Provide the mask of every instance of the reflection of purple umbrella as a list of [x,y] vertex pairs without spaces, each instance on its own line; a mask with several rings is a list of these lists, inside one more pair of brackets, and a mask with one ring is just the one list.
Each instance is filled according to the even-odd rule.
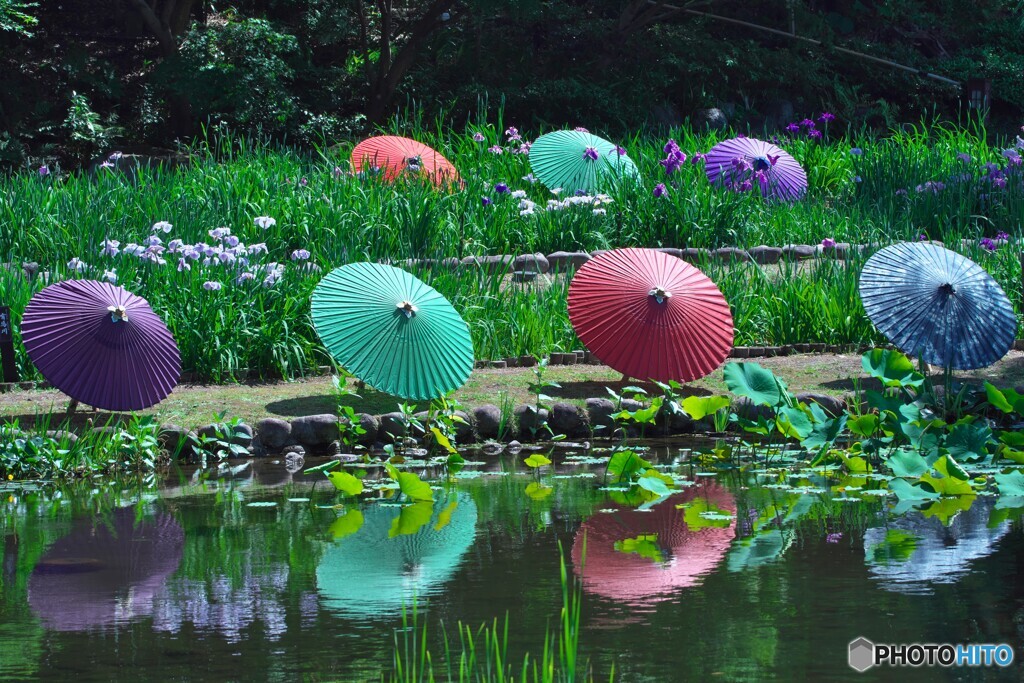
[[181,367],[179,352],[173,337],[163,322],[151,309],[146,300],[112,284],[87,280],[61,282],[47,287],[34,296],[26,308],[22,323],[22,338],[31,360],[50,383],[75,400],[99,408],[114,411],[146,409],[164,399],[178,382]]
[[114,512],[109,523],[92,519],[79,521],[70,534],[56,542],[38,562],[29,581],[29,604],[47,628],[60,631],[79,631],[122,623],[152,612],[154,596],[180,564],[185,532],[174,518],[166,514],[158,514],[150,521],[137,522],[134,508],[122,508]]
[[707,154],[705,160],[705,171],[710,182],[737,191],[747,191],[757,187],[763,197],[788,201],[798,200],[806,193],[807,179],[804,170],[792,156],[777,146],[754,138],[741,137],[725,140],[714,146]]

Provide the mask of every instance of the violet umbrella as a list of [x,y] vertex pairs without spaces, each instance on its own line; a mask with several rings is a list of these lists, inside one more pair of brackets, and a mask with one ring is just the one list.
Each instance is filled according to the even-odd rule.
[[49,286],[34,295],[25,309],[21,329],[22,339],[30,358],[49,383],[73,399],[72,404],[80,402],[97,408],[114,411],[143,410],[163,400],[176,385],[181,372],[180,356],[175,340],[165,324],[152,310],[146,300],[112,284],[88,280],[69,280]]
[[28,582],[28,598],[31,608],[47,628],[60,631],[80,631],[117,625],[152,613],[154,598],[181,562],[185,531],[170,514],[158,513],[148,520],[138,523],[134,507],[116,509],[108,521],[93,518],[78,520],[70,533],[53,544],[37,563]]
[[635,606],[648,605],[669,599],[675,590],[693,586],[717,567],[726,555],[735,534],[735,500],[726,488],[714,481],[702,481],[663,501],[647,512],[621,506],[613,512],[596,514],[583,523],[576,534],[572,550],[574,569],[579,574],[584,542],[587,548],[582,580],[584,589],[606,598]]
[[749,191],[756,187],[764,198],[786,201],[795,201],[803,197],[807,189],[807,180],[805,171],[793,157],[777,146],[754,138],[740,137],[723,141],[715,145],[705,156],[705,172],[710,183],[736,191]]

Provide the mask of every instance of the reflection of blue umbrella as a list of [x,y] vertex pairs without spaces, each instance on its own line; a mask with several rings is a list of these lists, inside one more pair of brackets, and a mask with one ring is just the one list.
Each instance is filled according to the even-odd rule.
[[958,514],[946,528],[939,517],[927,518],[919,512],[912,512],[898,518],[887,526],[866,529],[864,540],[866,560],[870,573],[887,590],[909,594],[930,594],[932,584],[954,584],[970,570],[971,562],[992,553],[998,540],[1008,533],[1010,526],[1008,521],[989,528],[987,524],[992,507],[977,499],[969,509]]
[[954,369],[975,369],[995,363],[1008,352],[1014,341],[1017,323],[1013,308],[1002,289],[984,269],[966,257],[930,243],[897,243],[877,252],[866,263],[860,278],[860,292],[867,315],[878,329],[898,348],[931,364]]
[[325,552],[317,569],[317,584],[320,594],[330,608],[357,618],[394,617],[405,606],[412,607],[414,601],[438,592],[454,574],[475,537],[477,517],[476,505],[468,494],[463,493],[435,501],[430,519],[413,534],[390,536],[402,509],[396,506],[373,505],[362,510],[363,524],[354,534],[339,539]]

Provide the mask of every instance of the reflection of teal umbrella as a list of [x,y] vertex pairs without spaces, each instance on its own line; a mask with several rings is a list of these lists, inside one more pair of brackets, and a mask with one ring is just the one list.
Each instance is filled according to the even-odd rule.
[[610,142],[587,132],[562,130],[542,135],[532,143],[529,153],[529,161],[534,174],[550,189],[561,188],[566,194],[580,190],[590,192],[606,187],[619,178],[633,179],[638,176],[638,169],[632,160],[625,154],[625,150]]
[[477,516],[476,505],[468,494],[460,493],[435,501],[429,519],[413,533],[391,536],[400,531],[409,531],[417,525],[409,520],[416,517],[416,504],[407,507],[373,505],[362,510],[363,524],[352,534],[338,539],[324,554],[317,570],[318,589],[327,606],[340,612],[359,618],[392,617],[399,613],[404,605],[411,607],[414,601],[438,592],[455,573],[475,537]]
[[313,293],[311,311],[314,327],[327,348],[342,367],[375,388],[405,399],[428,400],[442,396],[465,383],[473,368],[473,348],[468,326],[447,300],[435,290],[405,271],[391,266],[373,263],[353,263],[335,269],[324,278]]

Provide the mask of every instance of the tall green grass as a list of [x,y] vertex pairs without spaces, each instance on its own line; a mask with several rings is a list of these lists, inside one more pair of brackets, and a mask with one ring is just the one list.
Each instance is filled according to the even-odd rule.
[[[0,302],[12,306],[17,321],[30,297],[47,282],[73,277],[99,278],[113,269],[118,283],[147,298],[167,322],[181,347],[184,368],[207,380],[224,381],[241,375],[292,378],[331,361],[311,328],[308,305],[311,292],[322,275],[337,265],[362,260],[399,262],[412,258],[462,258],[470,255],[585,250],[623,246],[694,247],[817,244],[823,239],[880,244],[923,236],[942,240],[984,263],[1016,303],[1020,295],[1020,268],[1013,245],[991,253],[976,246],[980,236],[1007,232],[1017,245],[1024,213],[1021,167],[1002,153],[1013,141],[989,144],[983,129],[920,124],[884,137],[785,138],[779,142],[805,166],[810,183],[807,199],[789,206],[709,186],[701,165],[688,163],[669,178],[659,162],[665,140],[640,134],[621,141],[642,172],[642,182],[609,187],[605,214],[596,214],[588,204],[545,211],[551,193],[539,183],[528,182],[529,160],[504,138],[504,122],[474,121],[461,132],[410,115],[395,122],[393,131],[432,143],[456,163],[466,181],[463,189],[449,193],[415,180],[393,184],[349,175],[350,142],[306,152],[216,130],[194,142],[187,167],[42,177],[33,172],[0,179],[0,261],[39,261],[44,275],[32,282],[0,267]],[[737,344],[838,343],[877,341],[856,295],[861,258],[845,262],[822,261],[809,267],[703,264],[733,306]],[[451,299],[470,325],[478,358],[498,358],[579,348],[566,314],[567,279],[555,277],[548,287],[510,283],[504,273],[486,273],[476,268],[427,270],[411,268]],[[172,240],[217,245],[208,231],[226,226],[244,245],[266,244],[266,253],[250,254],[245,268],[190,262],[191,270],[177,271],[179,255],[164,254],[164,266],[124,254],[102,256],[104,240],[142,243],[158,220],[172,223],[172,231],[156,233],[165,246]],[[677,129],[670,134],[688,154],[707,151],[723,134]],[[521,215],[519,199],[494,191],[500,181],[537,204],[533,215]],[[26,379],[37,377],[20,343],[16,361]],[[275,263],[284,265],[279,281],[264,287],[264,278]],[[661,181],[669,187],[666,195],[655,199],[651,189]],[[275,219],[272,227],[262,228],[253,221],[262,215]],[[295,250],[309,250],[310,260],[292,261]],[[485,135],[484,143],[472,140],[474,131]],[[487,151],[500,143],[504,154]]]

